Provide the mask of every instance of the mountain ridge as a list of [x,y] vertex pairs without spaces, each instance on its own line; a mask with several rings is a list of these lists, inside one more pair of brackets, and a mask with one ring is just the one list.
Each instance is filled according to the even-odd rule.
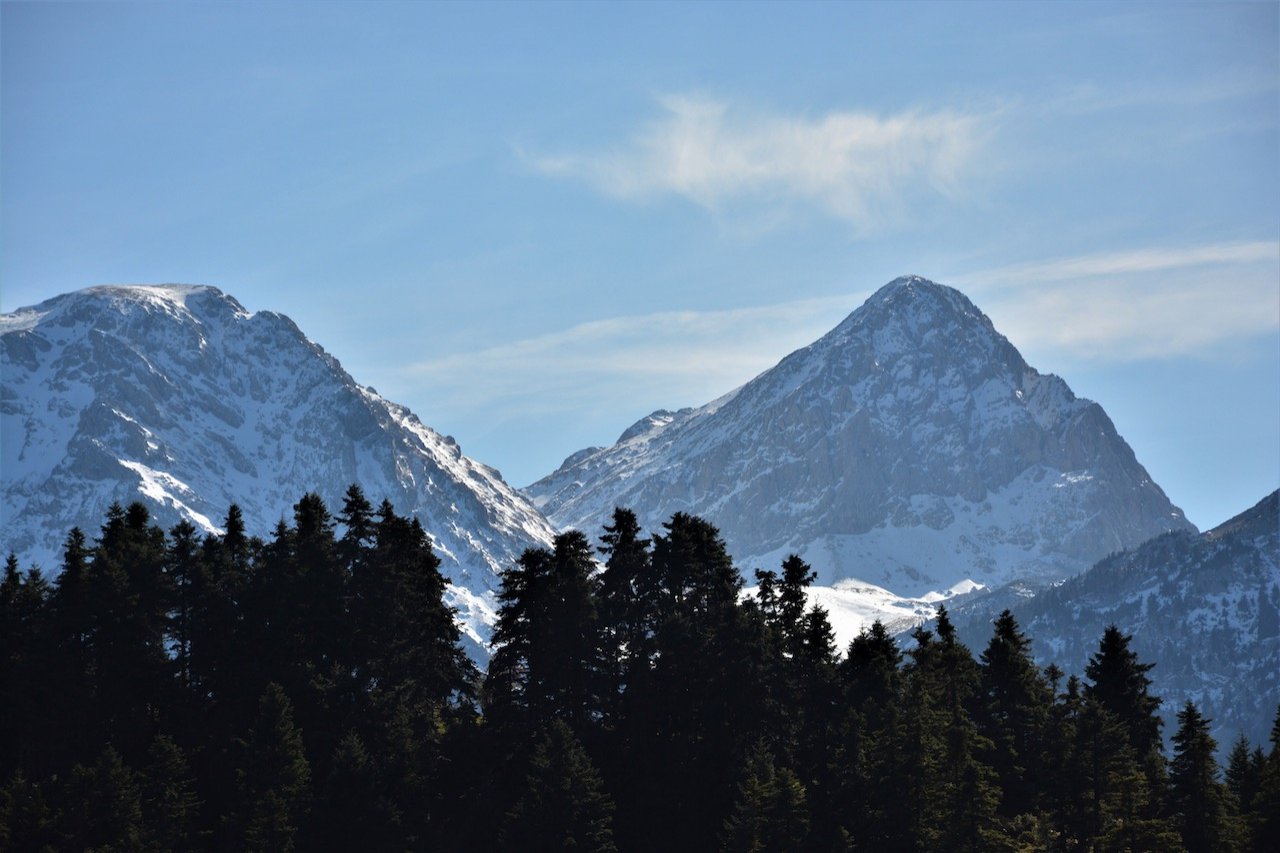
[[703,515],[720,527],[732,552],[746,563],[772,565],[794,550],[815,566],[821,585],[852,577],[908,595],[920,595],[971,580],[991,587],[1025,576],[1040,585],[1082,571],[1100,557],[1170,529],[1195,529],[1150,478],[1099,405],[1075,396],[1060,377],[1035,371],[964,294],[914,275],[890,281],[819,340],[788,355],[773,368],[707,405],[673,412],[661,410],[639,420],[611,447],[572,454],[561,467],[523,490],[558,528],[596,529],[616,504],[631,507],[650,530],[676,510]]
[[184,518],[213,533],[231,503],[239,504],[251,532],[266,534],[305,492],[316,491],[335,509],[348,485],[358,483],[375,503],[386,497],[404,514],[419,516],[441,556],[451,595],[473,644],[483,643],[491,623],[499,572],[527,547],[549,544],[553,532],[541,515],[490,467],[465,457],[454,439],[435,432],[408,410],[355,381],[334,358],[281,313],[249,310],[217,288],[197,285],[116,285],[74,291],[0,317],[0,362],[4,369],[0,414],[3,503],[0,538],[5,548],[52,568],[58,564],[57,550],[72,525],[94,532],[108,503],[142,499],[164,527]]
[[976,651],[985,647],[995,613],[1008,607],[1032,642],[1032,652],[1041,663],[1055,662],[1068,673],[1080,674],[1108,624],[1116,624],[1133,637],[1132,646],[1141,659],[1157,664],[1151,673],[1156,694],[1162,696],[1167,735],[1176,729],[1174,716],[1189,699],[1212,721],[1219,745],[1224,751],[1241,732],[1256,743],[1265,742],[1280,699],[1280,494],[1280,490],[1207,532],[1174,531],[1102,560],[1085,572],[1030,598],[981,594],[952,608],[952,619],[962,640]]

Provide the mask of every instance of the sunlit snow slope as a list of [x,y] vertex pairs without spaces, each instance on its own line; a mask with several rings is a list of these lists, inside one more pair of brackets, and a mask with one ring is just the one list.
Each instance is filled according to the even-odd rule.
[[347,486],[357,482],[375,505],[386,497],[402,513],[417,516],[431,535],[451,583],[450,594],[472,642],[488,636],[498,572],[527,547],[549,543],[553,532],[543,517],[493,469],[465,457],[453,439],[439,435],[408,410],[357,384],[334,359],[281,314],[249,311],[215,288],[188,286],[91,287],[0,317],[0,494],[0,547],[54,570],[68,529],[78,525],[92,538],[109,503],[143,500],[166,528],[184,517],[205,530],[216,531],[232,501],[240,505],[250,532],[266,536],[305,491],[317,491],[336,513]]

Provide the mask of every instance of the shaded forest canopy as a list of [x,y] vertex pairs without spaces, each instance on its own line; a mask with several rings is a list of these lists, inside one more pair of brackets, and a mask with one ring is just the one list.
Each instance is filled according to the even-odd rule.
[[5,850],[768,850],[1280,850],[1280,715],[1267,748],[1238,741],[1221,769],[1207,720],[1188,702],[1166,755],[1147,671],[1120,625],[1106,629],[1082,679],[1033,663],[1026,636],[1006,610],[978,655],[959,642],[946,612],[905,651],[878,623],[838,651],[825,612],[805,607],[812,571],[798,556],[756,576],[759,593],[750,599],[715,527],[681,513],[646,537],[631,512],[619,508],[595,544],[580,532],[563,533],[550,549],[528,550],[503,576],[492,661],[484,675],[465,656],[430,539],[418,522],[371,503],[353,485],[336,516],[312,493],[265,539],[250,537],[234,505],[219,536],[201,535],[187,522],[163,532],[141,504],[111,507],[95,540],[70,530],[56,580],[7,560],[0,591],[0,844]]

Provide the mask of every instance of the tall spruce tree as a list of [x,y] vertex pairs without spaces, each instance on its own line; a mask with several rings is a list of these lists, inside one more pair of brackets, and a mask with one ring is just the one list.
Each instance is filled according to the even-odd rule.
[[311,792],[311,774],[303,744],[302,732],[294,725],[292,704],[280,685],[271,682],[260,699],[258,717],[244,745],[241,765],[237,774],[239,805],[232,819],[232,843],[238,850],[287,853],[293,849],[310,808]]
[[1085,670],[1089,682],[1084,694],[1112,714],[1123,727],[1140,764],[1161,753],[1161,720],[1158,714],[1160,699],[1150,694],[1151,680],[1147,674],[1154,667],[1155,663],[1141,663],[1130,647],[1132,636],[1124,634],[1116,625],[1110,625],[1105,630],[1097,653],[1091,656]]
[[440,561],[419,521],[398,516],[385,501],[375,522],[373,552],[363,559],[365,572],[375,578],[381,593],[372,600],[377,607],[364,615],[368,621],[361,632],[378,640],[366,649],[367,667],[375,682],[374,697],[379,703],[391,697],[407,709],[420,726],[459,710],[470,709],[477,672],[459,645],[461,635],[456,623],[454,610],[444,602],[445,582],[439,570]]
[[196,783],[183,751],[173,739],[159,734],[152,742],[148,750],[148,760],[142,771],[140,782],[144,845],[152,850],[179,853],[204,849],[204,842],[199,829],[200,800],[196,791]]
[[899,713],[915,713],[900,694],[902,653],[884,625],[877,620],[854,639],[838,669],[845,709],[838,724],[837,796],[845,816],[842,824],[857,849],[886,849],[899,841],[899,827],[895,822],[898,809],[895,786],[887,783],[897,780],[901,726],[906,724]]
[[726,853],[784,853],[805,849],[810,830],[810,818],[804,785],[789,768],[777,767],[766,744],[760,740],[749,753],[738,781],[732,810],[725,822],[720,837],[720,849]]
[[1218,777],[1219,770],[1214,756],[1217,746],[1209,731],[1209,721],[1202,716],[1192,702],[1188,701],[1178,715],[1179,728],[1173,737],[1174,753],[1170,773],[1170,804],[1183,844],[1189,853],[1204,853],[1235,850],[1237,840],[1226,803],[1226,792]]
[[583,534],[573,531],[555,537],[554,550],[532,549],[524,553],[515,568],[503,573],[503,586],[498,598],[502,604],[494,634],[495,650],[486,687],[487,709],[501,720],[514,714],[531,720],[562,719],[581,729],[601,713],[606,669],[595,602],[595,583],[589,543]]
[[44,772],[53,768],[48,756],[48,747],[56,734],[57,719],[49,718],[65,685],[58,681],[59,671],[54,664],[57,650],[49,631],[50,586],[38,568],[29,569],[25,575],[20,575],[16,558],[10,553],[0,587],[0,698],[0,759],[0,779],[5,779],[20,767],[29,771]]
[[137,851],[143,850],[143,814],[138,775],[124,764],[119,753],[110,746],[106,746],[92,766],[77,765],[73,768],[67,789],[62,831],[66,849],[89,850]]
[[203,552],[194,526],[184,519],[171,529],[164,565],[164,569],[171,594],[171,610],[168,633],[175,669],[182,687],[188,691],[197,691],[196,672],[192,659],[195,624],[199,616],[202,600],[207,594],[208,571],[203,564]]
[[0,849],[19,851],[56,851],[64,840],[59,835],[58,816],[47,800],[45,791],[19,771],[14,774],[0,791]]
[[656,625],[656,579],[652,569],[648,539],[643,537],[634,512],[624,508],[615,508],[611,524],[605,526],[598,551],[605,557],[605,568],[600,577],[599,604],[602,642],[609,683],[605,686],[606,712],[615,719],[621,712],[623,694],[641,672],[647,670],[651,663],[651,638]]
[[400,812],[382,793],[375,759],[369,755],[361,738],[354,733],[349,733],[340,740],[326,777],[318,787],[308,849],[330,851],[384,851],[403,850],[410,844],[404,834]]
[[[30,749],[24,762],[29,772],[40,774],[62,770],[74,764],[90,760],[101,744],[94,721],[95,675],[91,660],[93,602],[90,595],[88,576],[92,560],[84,533],[78,528],[71,528],[64,543],[61,570],[55,582],[48,610],[48,638],[50,649],[48,677],[38,682],[58,685],[50,695],[44,725],[38,722],[32,738],[40,744],[40,748]],[[43,753],[38,759],[32,752]]]
[[764,626],[737,603],[742,582],[715,527],[702,519],[677,512],[653,540],[653,567],[658,580],[659,621],[654,636],[655,666],[628,693],[633,738],[630,757],[635,773],[629,795],[620,797],[619,831],[627,846],[647,850],[678,837],[691,848],[712,849],[730,807],[736,772],[752,743],[762,734],[767,714]]
[[513,851],[536,850],[578,850],[594,853],[609,853],[617,849],[613,837],[612,822],[614,803],[605,790],[595,767],[568,725],[556,719],[546,729],[540,738],[529,762],[523,793],[504,818],[501,836],[502,849]]
[[1255,765],[1254,756],[1247,738],[1242,732],[1235,742],[1229,755],[1224,781],[1230,794],[1234,799],[1234,805],[1238,814],[1249,814],[1260,782],[1260,763]]
[[1000,813],[1006,817],[1033,812],[1038,804],[1041,782],[1047,775],[1042,764],[1044,746],[1042,738],[1053,696],[1030,655],[1031,642],[1020,630],[1011,612],[1005,609],[996,620],[993,636],[981,656],[981,677],[976,716],[981,734],[991,741],[990,762],[997,775],[1002,795]]
[[1278,707],[1270,735],[1270,749],[1261,770],[1259,788],[1254,798],[1251,824],[1253,829],[1253,849],[1259,853],[1280,849],[1280,707]]
[[138,502],[123,510],[117,504],[110,507],[85,578],[85,593],[90,603],[87,646],[94,705],[89,725],[100,741],[114,743],[130,763],[140,764],[159,720],[160,710],[173,705],[174,665],[166,650],[172,594],[165,571],[165,534],[159,527],[151,525],[148,510]]

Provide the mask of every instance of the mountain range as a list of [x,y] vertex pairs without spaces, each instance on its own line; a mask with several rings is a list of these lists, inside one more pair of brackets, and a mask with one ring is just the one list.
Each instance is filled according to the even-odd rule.
[[110,502],[145,501],[155,521],[166,528],[184,517],[206,532],[217,532],[232,502],[240,505],[248,531],[265,536],[306,492],[317,492],[335,512],[349,484],[358,483],[375,505],[385,497],[402,513],[418,517],[431,535],[472,649],[479,655],[493,621],[498,573],[528,547],[548,544],[555,533],[540,513],[493,469],[464,456],[455,439],[438,434],[408,410],[358,383],[286,316],[267,311],[252,313],[217,288],[198,286],[119,286],[84,289],[0,317],[0,446],[0,543],[24,561],[56,570],[67,531],[76,525],[93,537]]
[[[615,506],[629,506],[652,533],[677,510],[704,516],[717,525],[741,569],[776,568],[787,553],[800,553],[819,573],[809,598],[829,610],[841,645],[876,618],[897,631],[922,623],[946,599],[984,632],[991,607],[1068,600],[1076,577],[1102,558],[1096,577],[1152,539],[1209,578],[1243,553],[1221,529],[1201,536],[1150,477],[1099,405],[1076,397],[1061,378],[1034,370],[968,299],[957,291],[911,275],[885,285],[829,333],[736,390],[702,407],[652,413],[624,432],[615,445],[573,453],[556,471],[520,492],[407,410],[351,378],[333,358],[280,313],[250,311],[216,288],[178,285],[90,287],[0,317],[0,548],[56,570],[61,543],[74,525],[93,537],[109,503],[142,500],[166,528],[184,518],[215,533],[232,501],[240,506],[250,533],[267,534],[305,492],[315,491],[336,511],[350,483],[422,521],[438,552],[473,655],[484,660],[500,573],[526,548],[549,544],[557,530],[576,526],[595,538]],[[1143,598],[1170,622],[1215,607],[1266,607],[1268,575],[1243,556],[1234,604],[1188,585],[1186,595]],[[1099,631],[1027,618],[1039,653],[1076,660]],[[1078,606],[1129,620],[1131,589],[1097,581]],[[1190,686],[1216,678],[1213,663],[1186,677]],[[1254,537],[1273,568],[1275,541]],[[1237,648],[1238,655],[1268,660],[1256,645]],[[1160,562],[1152,557],[1148,574],[1160,576]]]

